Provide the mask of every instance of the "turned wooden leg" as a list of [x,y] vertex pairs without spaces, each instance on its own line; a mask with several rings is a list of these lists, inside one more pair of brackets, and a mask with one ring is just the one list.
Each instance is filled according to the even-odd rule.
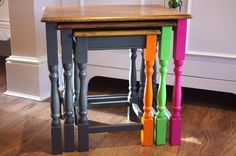
[[141,55],[142,57],[140,71],[140,78],[139,87],[140,85],[139,90],[139,106],[142,111],[143,109],[143,98],[144,94],[145,80],[146,80],[145,75],[145,70],[144,55],[144,50],[142,50]]
[[61,36],[62,56],[62,60],[64,72],[65,90],[64,96],[65,110],[64,132],[64,143],[65,141],[64,147],[66,152],[69,152],[74,151],[74,126],[73,107],[73,99],[72,80],[72,30],[68,29],[63,29],[65,30],[61,30]]
[[61,154],[62,152],[62,136],[61,131],[60,112],[60,99],[58,89],[58,82],[59,78],[58,73],[58,63],[57,44],[57,35],[56,24],[52,23],[47,23],[46,26],[46,32],[47,52],[47,58],[48,62],[49,76],[51,83],[51,100],[50,104],[51,108],[51,116],[52,120],[51,129],[51,138],[52,150],[52,154]]
[[172,31],[172,27],[162,27],[161,34],[161,38],[159,48],[159,55],[158,53],[160,67],[159,72],[160,78],[158,92],[158,100],[157,113],[155,117],[155,144],[160,145],[166,144],[166,137],[167,123],[167,119],[165,114],[166,106],[166,97],[167,99],[166,90],[166,82],[167,68],[170,56],[171,51]]
[[136,83],[136,63],[135,63],[137,55],[137,53],[136,55],[137,49],[131,49],[130,52],[130,57],[131,61],[130,61],[129,78],[129,91],[128,100],[129,104],[128,109],[128,119],[131,121],[135,122],[137,121],[137,117],[134,111],[133,112],[132,103],[137,103],[138,101],[138,96],[136,90],[137,90]]
[[77,106],[78,106],[79,96],[79,85],[80,87],[79,82],[78,72],[79,73],[78,67],[76,61],[76,49],[73,50],[73,56],[74,54],[73,58],[74,66],[74,105]]
[[49,69],[50,75],[49,75],[51,82],[51,104],[50,102],[51,108],[51,115],[52,119],[51,132],[52,150],[53,155],[54,154],[58,154],[62,153],[62,137],[61,130],[60,113],[60,102],[59,98],[57,81],[59,77],[58,74],[58,66],[54,65],[49,65]]
[[[58,88],[58,93],[60,101],[60,119],[64,119],[64,115],[65,111],[64,113],[65,110],[63,97],[61,96],[59,88],[59,81],[57,82]],[[59,79],[58,78],[58,80],[59,80]]]
[[78,140],[79,146],[78,150],[81,151],[88,151],[89,149],[89,143],[88,136],[89,132],[88,129],[87,112],[87,88],[85,80],[86,80],[86,68],[87,64],[85,63],[78,63],[78,67],[80,71],[79,73],[79,77],[81,84],[80,92],[79,97],[79,117],[80,115],[78,126],[78,135],[79,139]]
[[77,38],[76,45],[76,61],[78,66],[79,74],[80,87],[79,96],[79,111],[78,130],[78,151],[88,151],[89,149],[89,133],[88,128],[87,109],[87,92],[86,77],[87,57],[88,46],[87,42],[88,42],[87,38],[83,37],[84,38]]
[[141,122],[143,125],[143,129],[141,132],[141,141],[144,146],[149,146],[153,145],[153,126],[152,109],[153,97],[152,78],[154,61],[156,57],[156,48],[157,36],[155,35],[147,35],[146,40],[146,49],[144,50],[145,70],[146,77],[144,93],[144,97],[143,101],[144,105],[143,109],[144,111],[143,116],[141,120]]
[[[143,49],[141,53],[142,57],[140,72],[140,80],[139,87],[140,85],[139,90],[139,106],[142,111],[143,109],[143,98],[145,83],[145,67],[143,55],[144,52]],[[154,71],[152,76],[153,92],[153,108],[156,109],[157,103],[157,92],[156,77],[157,72],[156,65],[156,59],[154,62]]]
[[74,70],[74,102],[73,100],[74,105],[74,109],[75,123],[77,124],[79,116],[78,112],[79,110],[79,88],[80,84],[78,74],[79,76],[79,72],[78,67],[76,61],[76,48],[75,44],[76,45],[74,41],[73,44],[73,54]]
[[157,102],[158,104],[157,99],[157,89],[156,80],[157,74],[156,59],[154,62],[154,67],[153,68],[154,70],[152,78],[153,92],[153,103],[152,107],[157,111],[156,109],[157,107]]
[[174,59],[175,69],[174,67],[175,80],[173,92],[173,100],[172,115],[170,121],[170,132],[169,136],[171,146],[172,145],[180,145],[181,141],[181,108],[182,94],[181,83],[182,67],[184,60],[185,56],[186,36],[187,21],[186,19],[182,19],[177,21],[177,25],[175,30],[174,43],[174,56],[173,54]]

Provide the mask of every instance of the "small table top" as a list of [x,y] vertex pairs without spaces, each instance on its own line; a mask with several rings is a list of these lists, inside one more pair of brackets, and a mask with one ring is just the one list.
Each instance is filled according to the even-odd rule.
[[191,18],[191,15],[172,9],[169,9],[159,5],[104,5],[100,6],[63,6],[45,7],[43,11],[43,15],[41,21],[44,22],[100,22],[105,22],[126,21],[142,21],[169,20],[173,20]]

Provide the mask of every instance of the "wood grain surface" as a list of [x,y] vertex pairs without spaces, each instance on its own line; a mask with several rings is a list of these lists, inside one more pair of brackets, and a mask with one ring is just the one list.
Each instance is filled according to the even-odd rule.
[[135,21],[156,20],[171,20],[187,18],[191,18],[191,15],[181,12],[177,11],[173,9],[169,9],[159,5],[105,5],[101,6],[60,6],[46,7],[44,8],[42,17],[41,21],[44,22],[83,22],[114,21]]
[[78,31],[74,32],[74,37],[80,37],[84,36],[89,37],[94,36],[92,37],[99,36],[130,36],[145,35],[149,35],[154,34],[156,35],[161,33],[160,30],[156,30],[152,29],[154,30],[118,30],[114,31],[110,30],[104,31]]
[[[106,133],[90,134],[90,151],[82,153],[76,152],[62,154],[66,156],[137,156],[200,156],[236,156],[236,95],[198,90],[188,89],[183,89],[183,98],[182,117],[183,123],[182,142],[181,146],[175,146],[173,147],[169,145],[159,146],[143,147],[140,143],[140,132],[124,132]],[[1,58],[0,69],[0,147],[0,155],[3,156],[43,156],[50,155],[51,151],[50,136],[50,125],[51,121],[49,100],[39,102],[5,95],[1,94],[6,90],[6,81],[4,60]],[[126,112],[126,107],[121,108],[93,109],[88,112],[90,123],[97,124],[102,121],[107,124],[118,123],[127,123]],[[108,93],[113,93],[128,92],[128,81],[100,78],[96,78],[91,81],[89,89],[89,94]],[[168,100],[167,107],[171,108],[170,101],[172,88],[168,86]],[[77,131],[74,136],[77,138]],[[78,127],[75,127],[76,132]]]
[[105,22],[81,23],[61,23],[58,25],[58,29],[92,29],[96,29],[115,28],[119,29],[126,28],[155,28],[163,26],[176,26],[176,21],[140,21],[142,22],[136,21],[128,22],[124,21],[126,22]]

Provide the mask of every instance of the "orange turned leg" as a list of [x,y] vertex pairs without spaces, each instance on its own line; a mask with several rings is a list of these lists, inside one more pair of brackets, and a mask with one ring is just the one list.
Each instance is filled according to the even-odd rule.
[[144,113],[141,121],[143,125],[143,129],[141,132],[141,141],[144,146],[149,146],[153,145],[153,127],[152,108],[153,97],[152,82],[152,78],[154,61],[156,57],[156,51],[157,35],[147,35],[146,42],[146,49],[144,50],[145,70],[146,79],[144,93],[144,101],[143,99],[144,107],[143,106]]

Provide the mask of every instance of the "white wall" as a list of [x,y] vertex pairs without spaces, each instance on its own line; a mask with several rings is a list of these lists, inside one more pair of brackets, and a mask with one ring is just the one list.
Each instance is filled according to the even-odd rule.
[[25,0],[24,4],[20,1],[16,0],[9,0],[10,9],[9,12],[10,16],[11,36],[11,41],[12,55],[22,56],[35,57],[37,56],[36,51],[36,44],[37,44],[35,40],[36,38],[35,34],[34,9],[34,1],[30,0]]
[[191,11],[193,15],[193,19],[191,21],[190,32],[190,36],[191,40],[189,40],[189,50],[196,51],[204,51],[217,53],[232,54],[236,55],[236,7],[235,9],[236,4],[236,0],[229,0],[225,1],[219,0],[192,0],[192,7]]
[[[8,0],[4,0],[1,2],[0,11],[0,41],[6,41],[10,39],[10,33],[9,18],[8,4]],[[3,50],[2,52],[1,50],[1,54],[0,55],[5,55]]]
[[8,0],[3,0],[2,4],[3,3],[4,4],[0,6],[0,19],[9,19],[8,6]]
[[232,0],[225,1],[215,0],[191,0],[190,5],[191,9],[190,10],[193,17],[190,21],[188,47],[187,55],[184,67],[184,78],[183,85],[188,87],[204,89],[218,91],[234,93],[236,94],[236,38],[236,18],[234,17],[236,14],[236,8],[235,10],[236,1]]

